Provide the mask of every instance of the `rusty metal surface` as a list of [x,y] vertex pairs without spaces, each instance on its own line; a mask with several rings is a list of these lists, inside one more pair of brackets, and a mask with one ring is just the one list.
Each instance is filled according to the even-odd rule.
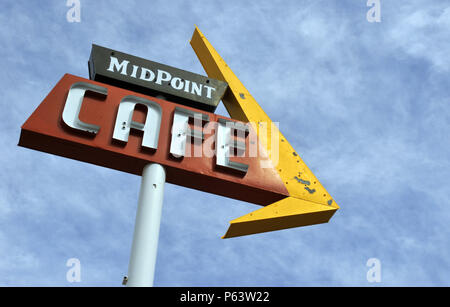
[[[134,174],[141,175],[144,166],[149,163],[154,162],[164,165],[167,172],[167,182],[260,205],[267,205],[284,198],[289,195],[280,177],[274,168],[260,168],[262,157],[234,157],[235,161],[248,164],[249,168],[246,174],[235,173],[216,167],[215,157],[185,157],[181,159],[176,159],[170,155],[170,141],[174,109],[179,107],[209,115],[211,128],[215,128],[219,118],[233,120],[228,118],[210,113],[197,110],[171,102],[144,95],[79,77],[66,74],[53,89],[25,123],[22,127],[19,145],[33,149]],[[133,95],[157,102],[162,107],[162,118],[158,146],[157,150],[149,150],[141,147],[142,136],[137,133],[131,133],[126,144],[116,142],[112,137],[119,104],[122,98],[129,95]],[[65,125],[62,119],[62,114],[69,89],[75,82],[87,82],[107,88],[107,97],[88,93],[85,97],[79,116],[79,120],[101,127],[96,135],[84,134]],[[134,113],[133,120],[139,122],[143,122],[145,117],[145,111],[137,108]],[[207,138],[215,133],[215,129],[205,129]]]
[[[230,227],[224,238],[232,237],[327,222],[339,207],[312,172],[265,112],[198,28],[195,29],[190,42],[208,76],[222,80],[229,84],[229,89],[223,99],[224,105],[232,118],[245,122],[249,122],[257,133],[258,138],[266,152],[271,154],[270,157],[277,172],[289,193],[289,197],[230,222]],[[259,129],[266,127],[269,129]]]

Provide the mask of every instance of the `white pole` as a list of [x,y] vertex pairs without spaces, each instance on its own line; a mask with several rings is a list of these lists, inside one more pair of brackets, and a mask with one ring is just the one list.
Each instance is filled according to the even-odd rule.
[[147,164],[143,170],[136,219],[132,246],[126,285],[132,287],[152,287],[153,283],[156,260],[161,216],[163,200],[164,186],[166,176],[164,168],[158,164]]

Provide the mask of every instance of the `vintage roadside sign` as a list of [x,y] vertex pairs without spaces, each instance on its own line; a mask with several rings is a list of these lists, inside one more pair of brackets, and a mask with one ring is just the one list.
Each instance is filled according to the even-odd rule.
[[[64,75],[21,128],[19,145],[25,147],[138,175],[142,177],[128,273],[122,283],[130,286],[152,286],[156,259],[165,181],[174,184],[256,204],[263,207],[232,221],[223,238],[228,238],[327,222],[339,208],[332,198],[275,125],[200,31],[196,27],[190,43],[209,77],[203,76],[96,45],[92,46],[89,62],[89,79],[68,74]],[[231,118],[213,114],[221,99]]]
[[[225,163],[221,163],[214,150],[215,143],[229,143],[237,138],[228,134],[228,140],[222,141],[226,135],[220,127],[227,127],[222,123],[240,124],[235,120],[153,97],[147,96],[102,83],[66,74],[53,89],[22,127],[19,145],[30,148],[134,174],[141,175],[144,166],[150,163],[157,163],[165,166],[167,182],[256,204],[266,205],[286,197],[288,193],[276,171],[272,168],[261,168],[260,165],[265,158],[260,155],[254,156],[235,157],[231,159],[248,167],[240,171]],[[250,138],[248,133],[241,139],[242,145],[248,153]],[[183,125],[194,120],[196,115],[202,126],[196,130],[193,124]],[[199,137],[197,143],[190,138],[202,128],[204,135]],[[241,127],[248,127],[241,123]]]
[[91,80],[102,82],[133,91],[155,97],[162,94],[167,100],[210,112],[214,112],[220,101],[227,87],[226,83],[221,81],[169,66],[140,58],[121,52],[103,47],[93,44],[89,62],[89,75]]
[[[260,205],[260,209],[229,222],[230,226],[223,238],[227,238],[327,222],[339,208],[336,203],[263,110],[200,31],[196,28],[191,40],[191,44],[209,77],[198,75],[99,46],[93,45],[89,62],[89,72],[90,80],[66,73],[22,127],[18,145],[142,176],[145,166],[152,162],[161,165],[166,170],[166,182]],[[213,114],[221,98],[231,118]]]

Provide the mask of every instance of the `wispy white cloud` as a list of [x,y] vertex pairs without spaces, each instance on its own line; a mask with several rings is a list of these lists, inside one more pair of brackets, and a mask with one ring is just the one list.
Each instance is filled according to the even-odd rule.
[[65,279],[67,259],[74,257],[81,260],[82,285],[119,285],[127,270],[140,178],[115,171],[17,147],[21,125],[66,71],[86,77],[90,44],[95,43],[198,73],[204,72],[188,42],[196,23],[272,119],[279,122],[281,130],[341,207],[329,224],[220,241],[229,221],[253,210],[253,205],[171,185],[166,187],[155,285],[235,285],[239,286],[366,285],[367,259],[377,256],[382,264],[382,285],[448,285],[449,253],[448,201],[449,145],[446,141],[450,122],[448,81],[449,61],[449,8],[442,1],[409,1],[405,3],[382,1],[382,23],[368,23],[366,1],[229,1],[225,2],[197,1],[191,4],[184,1],[82,1],[82,23],[68,23],[65,18],[67,8],[64,1],[48,1],[31,4],[27,1],[16,1],[1,5],[0,22],[1,55],[4,61],[0,76],[2,91],[0,122],[0,247],[3,252],[0,262],[0,285],[69,285]]

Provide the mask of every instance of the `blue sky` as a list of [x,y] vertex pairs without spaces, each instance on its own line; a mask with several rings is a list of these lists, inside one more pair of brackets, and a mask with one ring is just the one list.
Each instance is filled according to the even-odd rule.
[[[257,209],[255,205],[166,184],[155,281],[156,286],[450,286],[450,194],[449,181],[450,85],[450,2],[441,0],[381,1],[381,23],[368,23],[366,0],[290,1],[131,1],[81,0],[81,23],[68,23],[66,1],[2,1],[0,8],[1,69],[0,158],[0,286],[121,286],[122,277],[127,273],[140,181],[140,177],[19,147],[20,127],[66,72],[88,78],[87,60],[93,43],[201,74],[205,74],[188,41],[197,25],[272,119],[280,123],[280,129],[309,167],[341,207],[330,223],[238,238],[221,240],[230,220]],[[69,283],[66,279],[68,258],[79,258],[81,265],[81,283]],[[369,283],[366,278],[368,258],[379,258],[381,265],[381,283]],[[228,115],[221,105],[216,113]]]

